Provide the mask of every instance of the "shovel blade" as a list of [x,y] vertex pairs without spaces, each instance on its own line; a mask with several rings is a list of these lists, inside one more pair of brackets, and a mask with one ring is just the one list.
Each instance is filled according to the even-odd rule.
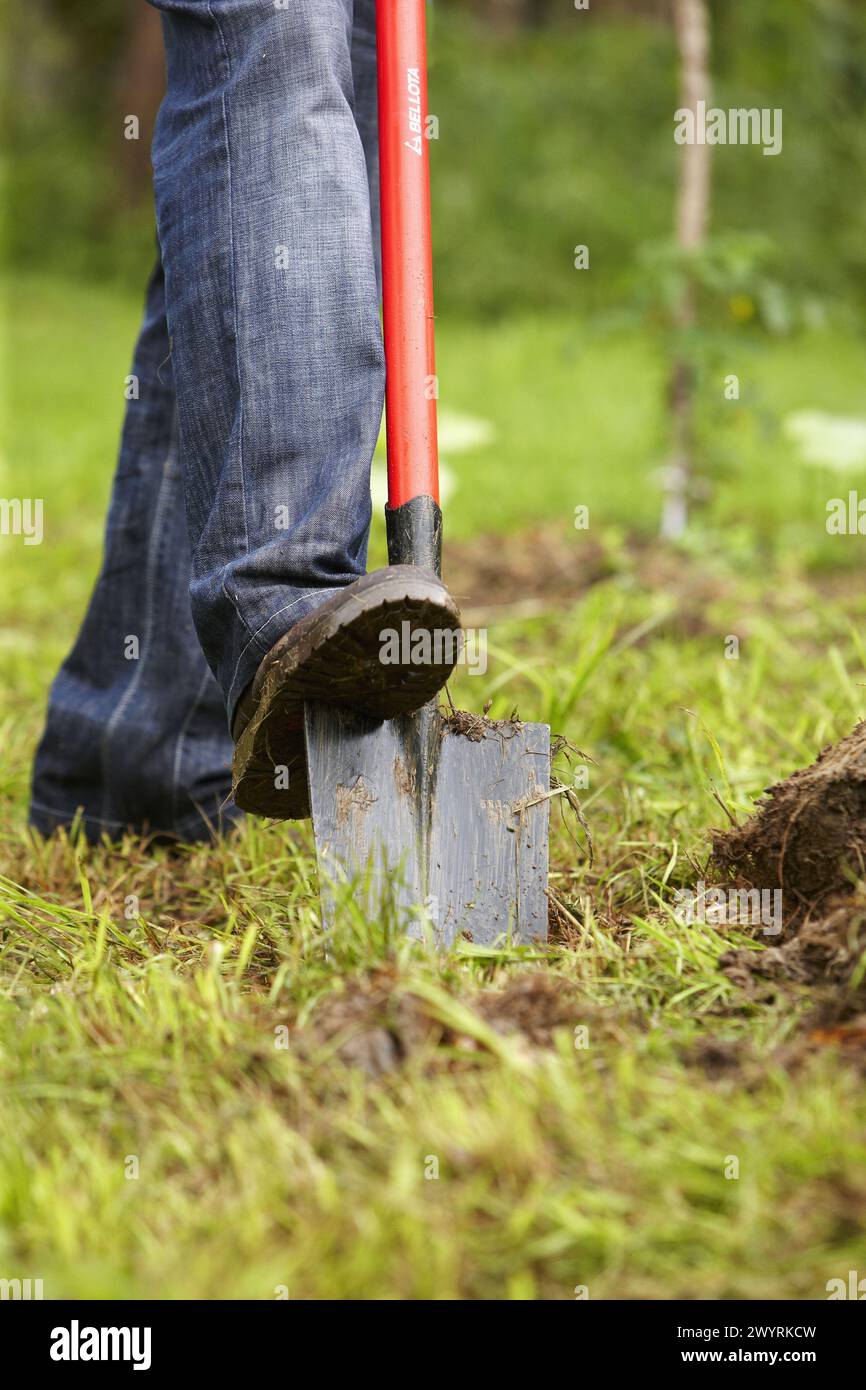
[[321,704],[305,706],[305,734],[312,813],[321,886],[323,921],[333,923],[341,884],[356,883],[368,912],[377,912],[389,897],[406,920],[408,932],[419,937],[430,931],[437,946],[446,948],[461,934],[482,945],[506,938],[517,944],[546,939],[549,805],[550,732],[546,724],[487,724],[471,738],[457,732],[432,704],[414,715],[381,722]]

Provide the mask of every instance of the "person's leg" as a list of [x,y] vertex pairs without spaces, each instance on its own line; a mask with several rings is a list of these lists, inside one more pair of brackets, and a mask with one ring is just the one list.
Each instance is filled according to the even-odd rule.
[[376,30],[376,0],[355,0],[351,55],[354,93],[354,114],[365,157],[368,188],[373,252],[377,285],[377,301],[381,296],[381,256],[380,233],[377,67]]
[[[427,630],[459,623],[457,610],[436,577],[405,566],[363,578],[370,516],[369,469],[382,411],[383,367],[373,230],[368,178],[376,180],[374,3],[362,0],[151,0],[164,14],[169,81],[154,140],[154,178],[168,317],[168,341],[160,307],[143,339],[143,351],[158,318],[163,376],[170,371],[177,391],[179,456],[192,549],[191,594],[195,630],[220,687],[237,743],[235,800],[245,808],[283,817],[308,814],[300,716],[304,698],[330,699],[384,718],[421,707],[443,683],[453,663],[384,665],[380,628]],[[197,750],[203,783],[223,790],[209,754],[224,741],[213,736],[214,690],[202,676],[200,710],[177,723],[175,706],[199,655],[188,623],[169,626],[179,593],[180,565],[166,572],[183,550],[174,451],[157,489],[152,467],[133,495],[121,470],[109,531],[109,559],[81,638],[55,686],[48,731],[37,761],[32,818],[43,828],[68,821],[72,796],[86,808],[88,828],[165,822],[166,786],[183,786],[181,749],[202,723]],[[118,617],[132,638],[145,628],[148,664],[128,683],[115,677],[113,638]],[[157,759],[142,759],[139,747],[171,746],[166,731],[182,729],[171,784]],[[123,528],[150,538],[135,556]],[[192,822],[177,794],[176,830]],[[178,659],[173,667],[163,659],[168,647]],[[101,792],[102,814],[90,810]],[[245,691],[244,714],[233,717]]]
[[[374,165],[373,6],[338,0],[150,0],[163,12],[168,82],[154,137],[154,182],[178,404],[180,453],[192,550],[191,605],[199,639],[224,695],[236,744],[233,791],[237,805],[264,814],[289,817],[307,812],[302,717],[306,700],[329,701],[384,719],[415,710],[433,697],[453,669],[451,660],[385,662],[381,640],[387,630],[426,633],[460,624],[456,607],[435,575],[410,565],[364,575],[371,509],[370,467],[383,407],[384,369],[368,176]],[[363,139],[356,110],[355,75],[363,89]]]
[[169,83],[154,138],[154,181],[178,402],[181,459],[192,548],[192,608],[199,638],[224,694],[230,717],[266,653],[294,624],[364,573],[370,514],[369,472],[382,412],[384,371],[365,154],[354,112],[352,32],[354,0],[177,0],[151,0],[163,13]]
[[81,630],[51,689],[46,727],[35,761],[30,820],[43,833],[71,824],[80,809],[87,837],[115,836],[127,828],[168,833],[189,840],[208,837],[210,830],[238,814],[231,805],[223,809],[230,790],[231,740],[226,729],[224,701],[195,638],[188,593],[190,561],[176,443],[176,415],[161,266],[156,268],[148,289],[144,321],[135,354],[133,397],[128,403],[107,528],[104,562]]

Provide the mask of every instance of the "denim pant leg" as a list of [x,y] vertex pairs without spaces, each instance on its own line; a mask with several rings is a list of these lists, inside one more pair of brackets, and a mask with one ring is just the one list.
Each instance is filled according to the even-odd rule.
[[[163,12],[168,82],[154,137],[154,181],[179,419],[179,448],[192,548],[192,609],[198,635],[231,713],[265,653],[282,634],[334,590],[364,573],[371,507],[368,477],[382,412],[384,369],[363,128],[370,149],[373,92],[372,4],[339,0],[151,0]],[[364,90],[365,114],[355,114],[355,77]]]
[[[42,832],[70,823],[81,808],[84,829],[91,839],[128,828],[165,831],[187,839],[200,838],[238,813],[224,802],[229,790],[230,741],[227,734],[225,703],[195,640],[189,603],[190,556],[180,491],[172,352],[165,319],[165,291],[162,267],[158,267],[149,286],[145,318],[134,361],[139,396],[129,402],[107,529],[104,564],[82,630],[52,687],[46,729],[36,757],[30,820]],[[351,60],[356,135],[342,119],[340,129],[353,148],[361,137],[368,181],[367,220],[358,239],[369,280],[369,245],[379,272],[375,25],[375,0],[355,0]],[[375,370],[369,370],[370,397],[357,396],[361,409],[354,436],[365,441],[351,457],[362,477],[367,509],[369,461],[381,412],[382,387],[377,324],[371,339]],[[172,8],[194,15],[215,9],[192,0]],[[262,9],[257,0],[237,1],[225,10]],[[207,374],[213,352],[203,343],[202,375]],[[311,605],[300,604],[294,620]]]
[[193,625],[188,591],[190,559],[176,441],[175,401],[165,317],[163,273],[159,265],[150,280],[143,324],[135,354],[131,386],[107,526],[104,562],[81,630],[51,689],[46,727],[35,761],[30,820],[43,833],[72,822],[78,810],[83,808],[83,829],[90,840],[130,828],[171,833],[189,841],[209,836],[209,830],[238,815],[233,806],[222,809],[230,790],[231,747],[221,692],[203,657]]
[[352,68],[355,118],[365,155],[374,261],[377,289],[377,303],[381,298],[380,186],[379,177],[377,61],[376,36],[376,0],[354,0],[354,13],[352,43]]

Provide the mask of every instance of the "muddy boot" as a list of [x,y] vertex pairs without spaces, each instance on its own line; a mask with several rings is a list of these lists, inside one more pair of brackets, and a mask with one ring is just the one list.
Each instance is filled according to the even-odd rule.
[[310,815],[303,728],[303,705],[308,700],[345,707],[381,720],[416,711],[433,698],[450,676],[462,647],[459,610],[440,579],[414,566],[401,564],[370,573],[336,593],[299,622],[272,647],[239,702],[234,721],[233,795],[236,805],[245,810],[280,819],[306,818]]

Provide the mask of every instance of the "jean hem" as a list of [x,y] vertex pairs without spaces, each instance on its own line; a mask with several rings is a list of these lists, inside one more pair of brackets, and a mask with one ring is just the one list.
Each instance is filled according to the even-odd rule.
[[213,841],[220,832],[227,830],[243,819],[243,812],[228,802],[220,812],[215,825],[200,812],[194,812],[169,825],[154,825],[128,820],[109,818],[87,813],[80,804],[73,809],[56,807],[34,800],[29,804],[28,825],[46,837],[61,829],[68,829],[77,822],[88,841],[99,841],[105,833],[116,839],[126,833],[140,835],[167,836],[188,842]]
[[[254,679],[261,663],[273,646],[293,628],[303,618],[314,612],[324,598],[350,585],[359,576],[351,576],[342,584],[309,591],[303,594],[292,604],[274,614],[264,625],[251,635],[250,640],[237,658],[234,675],[229,686],[226,700],[229,718],[229,730],[233,728],[238,704],[242,696]],[[303,602],[303,610],[294,615],[291,622],[286,622],[286,613]],[[307,604],[304,600],[314,600]]]

